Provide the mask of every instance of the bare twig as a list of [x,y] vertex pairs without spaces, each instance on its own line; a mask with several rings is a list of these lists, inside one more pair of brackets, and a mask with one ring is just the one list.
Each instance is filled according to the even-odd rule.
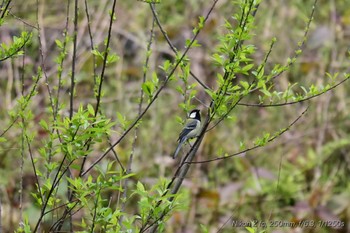
[[[24,221],[23,220],[23,187],[24,169],[23,171],[24,165],[24,158],[25,140],[24,136],[25,132],[25,128],[24,130],[25,125],[25,121],[23,117],[22,118],[22,127],[21,146],[21,158],[20,171],[21,175],[20,186],[20,202],[19,206],[20,210],[20,222]],[[22,59],[22,64],[21,83],[21,94],[23,98],[24,96],[24,62],[25,56],[23,56]]]
[[15,15],[9,11],[9,15],[10,15],[21,22],[25,25],[31,28],[38,30],[38,28],[34,25],[31,24],[27,22],[21,18]]
[[[177,56],[178,52],[177,48],[173,45],[166,32],[163,28],[158,17],[158,15],[155,9],[154,4],[150,3],[150,7],[157,24],[161,32],[168,44],[172,51],[173,51]],[[205,89],[210,89],[210,87],[209,87],[204,83],[191,71],[190,70],[190,75]],[[209,16],[209,15],[210,14],[206,15]],[[207,20],[206,18],[205,21]]]
[[[85,11],[87,19],[88,34],[89,34],[91,50],[95,49],[94,48],[94,43],[92,34],[91,25],[90,16],[88,6],[87,0],[84,0],[85,7]],[[96,67],[96,61],[95,63],[96,58],[94,54],[92,54],[93,73],[94,78],[94,82],[96,85],[96,78],[97,74]]]
[[294,50],[295,52],[294,56],[292,57],[283,70],[272,77],[271,80],[274,80],[286,71],[294,64],[296,60],[299,56],[307,40],[307,38],[311,23],[313,20],[314,15],[316,7],[318,0],[314,0],[311,13],[309,19],[305,28],[303,37],[301,42],[299,42],[297,48]]
[[[60,100],[60,95],[62,88],[62,72],[58,72],[58,83],[56,99],[56,103],[54,109],[54,120],[57,121],[57,117],[59,104]],[[64,53],[66,52],[67,42],[66,38],[68,33],[69,19],[70,0],[68,2],[67,0],[66,15],[66,19],[65,28],[63,34],[64,41],[63,43],[63,47],[62,49]],[[61,67],[63,67],[64,59],[62,59],[59,65]],[[55,123],[56,125],[56,122]]]

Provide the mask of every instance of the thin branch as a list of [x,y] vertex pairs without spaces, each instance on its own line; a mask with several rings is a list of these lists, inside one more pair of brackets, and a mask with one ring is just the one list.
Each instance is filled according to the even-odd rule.
[[25,25],[31,28],[38,30],[38,28],[34,25],[31,24],[27,22],[21,18],[17,16],[10,12],[9,11],[9,15],[10,15],[14,18],[18,20],[24,24]]
[[94,232],[95,224],[97,213],[98,203],[100,195],[100,193],[101,189],[100,184],[97,192],[96,199],[94,205],[94,211],[93,216],[91,229],[91,233],[93,233]]
[[[52,185],[47,195],[45,201],[44,199],[41,211],[40,216],[35,227],[34,232],[36,232],[42,220],[45,215],[45,211],[48,204],[50,198],[52,194],[58,185],[62,178],[69,169],[70,165],[74,162],[74,160],[70,161],[63,172],[62,169],[68,155],[68,153],[65,153],[59,165],[56,173],[53,180]],[[70,142],[72,142],[75,140],[75,136],[79,129],[79,127],[78,126]],[[60,175],[60,171],[62,171],[61,174]]]
[[[64,212],[64,214],[50,227],[49,232],[59,232],[61,231],[56,229],[60,229],[65,220],[68,213],[69,213],[77,206],[78,202],[75,202],[70,208],[69,206],[69,210],[68,212]],[[76,212],[83,208],[83,206],[81,206]],[[72,216],[74,214],[73,212]]]
[[216,123],[215,121],[215,124],[208,129],[207,128],[207,132],[213,129],[214,128],[226,118],[232,111],[238,104],[239,106],[239,102],[243,99],[244,96],[240,96],[240,98],[235,102],[236,103],[232,105],[226,113],[222,116],[220,118]]
[[[113,147],[112,148],[112,150],[111,150],[116,160],[120,167],[123,172],[125,171],[125,169],[122,163],[117,154],[117,153]],[[111,148],[112,145],[110,139],[109,135],[107,135],[108,144]]]
[[101,100],[102,91],[102,87],[104,79],[105,72],[107,64],[107,61],[109,53],[109,48],[111,37],[112,30],[112,26],[114,21],[115,13],[116,0],[114,0],[110,15],[110,19],[109,24],[108,33],[106,41],[106,45],[105,49],[103,62],[98,89],[97,96],[97,102],[95,108],[95,118],[97,114],[98,113]]
[[30,39],[31,38],[29,34],[25,39],[23,43],[20,47],[16,48],[17,49],[10,54],[0,59],[0,63],[1,62],[10,58],[14,56],[25,47],[25,46]]
[[3,8],[2,13],[0,17],[0,19],[3,19],[6,15],[6,13],[12,0],[8,0],[5,7]]
[[[153,14],[154,19],[155,19],[158,26],[161,32],[168,44],[171,49],[177,56],[178,52],[177,48],[173,45],[166,32],[163,28],[158,17],[158,15],[155,9],[153,4],[151,3],[150,2],[150,7]],[[205,89],[212,89],[209,87],[204,83],[190,70],[190,75]],[[209,15],[208,13],[207,18]],[[205,22],[207,20],[206,18]]]
[[[55,131],[58,137],[60,143],[62,143],[62,139],[59,130],[56,126],[57,126],[57,117],[59,109],[59,105],[60,95],[62,88],[62,72],[57,72],[58,74],[58,84],[55,103],[53,103],[52,116],[53,114],[53,122],[51,132],[50,134],[53,135]],[[66,16],[66,20],[65,29],[63,33],[64,42],[63,43],[63,47],[62,49],[63,53],[66,53],[67,42],[66,38],[68,33],[69,18],[69,14],[70,0],[68,0],[67,3],[66,12],[67,12]],[[48,147],[48,158],[47,162],[51,164],[52,156],[52,145]],[[49,178],[50,174],[49,168],[48,170],[47,168],[46,176],[47,180]],[[58,66],[61,67],[63,66],[64,59],[62,59]],[[48,82],[47,85],[48,87]]]
[[3,137],[13,126],[19,118],[19,115],[17,115],[14,119],[9,125],[6,129],[5,127],[5,129],[0,135],[0,137]]
[[54,111],[54,103],[52,95],[52,91],[51,91],[48,79],[48,76],[46,72],[46,67],[45,63],[44,50],[45,50],[44,45],[46,48],[45,43],[46,45],[45,39],[43,44],[42,39],[42,34],[44,37],[44,34],[39,22],[41,20],[40,13],[42,13],[39,8],[39,0],[36,0],[36,15],[38,35],[39,50],[41,67],[43,73],[45,78],[45,85],[48,92],[50,103],[52,111]]
[[[24,117],[20,117],[22,118],[22,124],[21,141],[21,158],[20,171],[21,175],[20,186],[20,222],[23,222],[23,187],[24,169],[24,160],[25,141],[24,134],[25,136],[25,131],[24,126],[25,128],[25,122]],[[25,48],[24,50],[24,54],[22,58],[22,63],[21,82],[21,94],[23,98],[24,96],[24,76],[25,70],[24,72],[25,62]],[[1,228],[0,231],[1,233]]]
[[38,229],[44,216],[45,216],[45,211],[49,201],[50,197],[55,189],[64,173],[62,173],[62,174],[58,180],[59,171],[61,171],[63,164],[67,156],[67,154],[65,154],[59,166],[56,174],[52,183],[54,183],[53,184],[46,197],[46,200],[44,201],[42,206],[40,215],[38,219],[33,232],[37,232]]
[[304,48],[305,43],[307,39],[307,37],[310,27],[311,23],[313,20],[314,15],[317,3],[318,0],[314,0],[314,2],[312,8],[312,9],[308,22],[304,31],[304,33],[302,41],[298,43],[298,47],[294,50],[295,52],[294,56],[293,56],[284,68],[286,68],[272,77],[271,80],[275,79],[285,72],[286,71],[294,64],[296,59],[298,58],[301,53],[300,51]]
[[[22,111],[26,109],[31,99],[35,94],[36,88],[37,90],[38,83],[40,79],[41,76],[38,76],[35,81],[33,86],[29,93],[28,93],[24,102],[24,106],[22,107]],[[2,137],[13,127],[16,122],[20,117],[21,116],[17,113],[16,117],[15,117],[9,125],[0,135],[0,137]]]
[[54,207],[51,209],[45,212],[44,215],[46,215],[52,212],[61,208],[65,207],[73,202],[77,202],[81,201],[78,199],[74,199],[76,200],[73,200],[69,202],[67,202],[58,206]]
[[216,233],[220,233],[224,228],[226,224],[227,225],[228,222],[233,219],[234,214],[232,214],[220,227]]
[[[79,10],[78,0],[75,0],[74,5],[74,19],[73,26],[74,24],[73,35],[73,49],[72,58],[71,79],[70,91],[69,114],[69,118],[71,121],[73,117],[74,107],[75,83],[76,81],[75,78],[76,66],[77,48],[77,44],[78,24],[78,8]],[[73,191],[67,185],[67,196],[69,200],[70,200],[73,194]],[[72,219],[70,214],[70,230],[72,230]],[[67,177],[71,177],[71,173],[69,169],[67,170],[68,172]]]
[[[87,19],[87,25],[90,42],[90,46],[92,51],[94,48],[94,43],[92,34],[91,25],[90,15],[89,12],[87,0],[84,0],[85,7],[85,11]],[[94,78],[94,82],[96,85],[96,78],[97,74],[96,65],[96,59],[95,54],[92,54],[93,73]]]
[[[58,72],[58,83],[56,99],[56,104],[54,110],[54,120],[57,121],[58,108],[59,106],[60,95],[62,87],[62,72]],[[62,51],[63,49],[63,53],[66,53],[67,42],[66,38],[68,33],[69,19],[70,0],[67,1],[66,12],[66,19],[65,28],[63,34],[64,41]],[[62,59],[59,65],[61,67],[63,67],[64,59]]]
[[43,204],[44,200],[44,198],[42,194],[41,187],[39,181],[38,175],[36,174],[38,174],[35,166],[34,157],[32,151],[31,146],[29,142],[29,139],[26,133],[24,133],[24,134],[28,148],[30,158],[34,173],[35,181],[38,189],[39,195],[40,193],[40,198]]
[[[212,159],[200,161],[190,162],[192,164],[198,164],[207,163],[215,161],[217,161],[233,157],[253,150],[261,147],[265,145],[265,144],[261,145],[257,145],[246,149],[230,155],[219,157],[214,158]],[[269,143],[279,137],[287,131],[298,122],[307,111],[309,107],[307,107],[297,118],[284,129],[268,140],[267,139],[267,143]]]
[[245,103],[238,103],[237,105],[249,107],[278,107],[282,106],[291,105],[304,102],[307,101],[331,91],[348,80],[349,80],[350,76],[350,75],[347,75],[347,77],[338,83],[323,91],[317,94],[303,98],[304,99],[289,102],[273,104],[263,104]]
[[208,131],[209,131],[216,127],[220,122],[226,118],[233,109],[235,107],[238,105],[240,106],[253,107],[280,107],[284,106],[291,105],[304,102],[312,99],[328,92],[334,89],[346,81],[350,78],[350,75],[347,76],[349,77],[347,77],[338,83],[334,85],[328,89],[321,92],[315,95],[307,97],[303,99],[295,101],[282,103],[276,104],[254,104],[244,103],[240,103],[241,99],[243,99],[243,96],[237,101],[236,102],[216,123],[207,130]]
[[74,106],[74,101],[73,103],[74,98],[75,80],[75,71],[76,59],[77,45],[77,41],[78,21],[78,0],[75,0],[74,15],[74,24],[73,41],[73,45],[72,64],[71,78],[70,95],[70,102],[69,115],[69,119],[71,120],[73,116]]

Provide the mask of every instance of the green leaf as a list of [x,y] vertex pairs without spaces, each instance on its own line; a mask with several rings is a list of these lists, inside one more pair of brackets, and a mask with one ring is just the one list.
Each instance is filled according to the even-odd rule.
[[249,64],[247,65],[242,68],[242,72],[245,73],[251,69],[253,68],[254,64]]
[[140,182],[138,182],[137,185],[137,190],[143,192],[145,192],[145,189],[142,183]]
[[153,93],[155,88],[154,83],[150,81],[146,81],[146,82],[142,84],[142,90],[150,97],[148,98],[152,98]]
[[122,125],[123,128],[125,128],[126,122],[126,118],[119,112],[116,113],[119,123]]
[[261,92],[266,96],[271,97],[272,96],[270,92],[268,90],[264,89],[260,89],[259,91]]
[[88,112],[92,115],[93,115],[94,117],[95,113],[94,109],[91,104],[88,104],[87,107]]
[[64,48],[63,44],[60,40],[56,39],[55,42],[58,47],[58,48],[63,49]]
[[248,82],[244,81],[240,81],[240,83],[245,90],[247,90],[249,87],[250,86]]
[[47,122],[45,120],[41,119],[39,123],[40,126],[47,131],[49,130],[49,128]]
[[119,58],[116,54],[110,54],[107,56],[107,60],[106,63],[109,64],[116,62],[120,59]]
[[185,92],[182,87],[183,86],[178,85],[176,88],[176,92],[177,91],[182,95],[186,94],[185,93]]
[[155,86],[158,86],[159,82],[159,79],[156,72],[153,72],[152,75],[152,81]]
[[205,92],[210,96],[212,100],[215,100],[217,98],[217,94],[213,91],[209,89],[205,89]]
[[209,231],[207,227],[205,225],[201,224],[200,223],[200,228],[202,233],[208,233]]
[[101,58],[102,60],[104,58],[103,54],[99,51],[96,49],[94,49],[90,52],[96,56]]
[[255,233],[256,232],[254,228],[250,227],[246,227],[245,229],[249,231],[251,233]]

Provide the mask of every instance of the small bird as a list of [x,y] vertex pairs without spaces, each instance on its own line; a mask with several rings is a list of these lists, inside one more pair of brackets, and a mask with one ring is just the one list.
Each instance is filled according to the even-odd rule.
[[189,115],[185,125],[182,131],[179,135],[178,142],[179,142],[177,147],[173,155],[173,159],[175,159],[177,155],[183,144],[184,143],[189,139],[199,136],[201,125],[201,121],[200,110],[196,109],[195,109],[191,111]]

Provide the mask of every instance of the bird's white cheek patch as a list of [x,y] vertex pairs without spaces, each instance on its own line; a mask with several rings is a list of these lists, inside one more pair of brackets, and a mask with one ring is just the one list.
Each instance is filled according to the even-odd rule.
[[196,113],[194,112],[192,113],[191,113],[189,117],[193,119],[196,117]]

